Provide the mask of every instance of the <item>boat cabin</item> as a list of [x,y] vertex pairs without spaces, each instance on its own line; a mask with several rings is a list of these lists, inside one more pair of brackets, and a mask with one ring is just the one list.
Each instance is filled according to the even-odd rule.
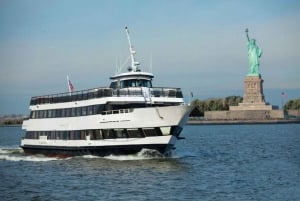
[[143,87],[152,88],[152,78],[154,77],[153,74],[144,72],[131,72],[127,73],[124,73],[113,76],[110,78],[112,81],[110,85],[110,88],[114,89],[118,89],[136,87]]

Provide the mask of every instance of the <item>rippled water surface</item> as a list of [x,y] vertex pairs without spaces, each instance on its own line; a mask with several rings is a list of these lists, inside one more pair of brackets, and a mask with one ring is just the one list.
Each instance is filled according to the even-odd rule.
[[286,124],[284,125],[231,125],[209,126],[186,126],[181,135],[187,139],[178,141],[177,148],[172,157],[165,158],[157,155],[148,154],[147,150],[141,152],[136,155],[100,157],[90,156],[74,157],[65,159],[59,158],[51,158],[40,155],[34,156],[26,155],[18,147],[21,138],[24,134],[20,127],[0,127],[0,192],[1,200],[265,200],[292,201],[300,200],[300,124]]

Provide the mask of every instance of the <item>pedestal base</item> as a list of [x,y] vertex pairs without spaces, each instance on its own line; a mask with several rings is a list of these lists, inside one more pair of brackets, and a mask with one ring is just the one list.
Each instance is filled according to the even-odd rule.
[[273,109],[272,105],[268,105],[264,103],[257,103],[253,104],[247,103],[241,103],[237,106],[231,106],[229,107],[229,111],[237,111],[254,110],[260,110],[269,111]]

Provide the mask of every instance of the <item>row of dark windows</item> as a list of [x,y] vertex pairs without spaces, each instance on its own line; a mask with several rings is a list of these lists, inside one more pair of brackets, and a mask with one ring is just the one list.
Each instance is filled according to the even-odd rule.
[[133,111],[132,107],[133,108],[138,108],[145,107],[145,104],[132,104],[116,105],[104,104],[100,104],[98,105],[93,105],[81,107],[67,108],[58,109],[42,110],[37,110],[31,111],[30,116],[31,119],[48,118],[53,118],[70,117],[83,116],[100,114],[104,115],[120,113],[128,113]]
[[82,107],[66,108],[59,109],[39,110],[35,110],[31,111],[30,116],[31,119],[52,118],[74,117],[80,116],[95,115],[100,114],[104,115],[115,114],[124,113],[128,113],[132,112],[134,108],[154,107],[159,106],[169,106],[179,104],[177,103],[169,103],[157,104],[147,105],[144,103],[134,103],[130,104],[121,104],[117,105],[107,104],[102,104],[86,106]]
[[41,118],[51,118],[68,117],[83,116],[90,115],[101,114],[105,106],[106,105],[92,105],[90,106],[81,107],[71,108],[56,109],[44,110],[39,110],[31,111],[30,118],[34,119]]
[[[68,93],[56,94],[52,95],[32,97],[30,103],[30,105],[46,104],[57,103],[77,101],[86,100],[96,98],[116,96],[143,96],[144,94],[141,87],[135,87],[133,88],[123,88],[119,89],[103,88],[93,89]],[[182,98],[183,96],[181,90],[176,88],[171,89],[169,88],[150,88],[149,87],[151,96],[156,97],[171,97]]]
[[90,137],[90,140],[113,139],[120,138],[140,138],[152,136],[161,136],[162,134],[160,128],[146,128],[142,129],[140,128],[138,129],[98,129],[84,130],[62,131],[27,131],[25,135],[25,139],[39,139],[41,135],[42,136],[47,136],[47,139],[60,140],[85,140]]

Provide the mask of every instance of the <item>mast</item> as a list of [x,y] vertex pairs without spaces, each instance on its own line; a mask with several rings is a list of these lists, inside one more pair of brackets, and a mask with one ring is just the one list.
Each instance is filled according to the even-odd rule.
[[131,65],[131,69],[128,70],[135,72],[140,71],[140,68],[139,70],[138,66],[140,63],[136,61],[135,62],[135,57],[134,57],[136,53],[136,52],[137,51],[133,50],[133,46],[132,46],[129,34],[129,30],[128,29],[126,25],[125,29],[127,36],[128,41],[130,50]]

